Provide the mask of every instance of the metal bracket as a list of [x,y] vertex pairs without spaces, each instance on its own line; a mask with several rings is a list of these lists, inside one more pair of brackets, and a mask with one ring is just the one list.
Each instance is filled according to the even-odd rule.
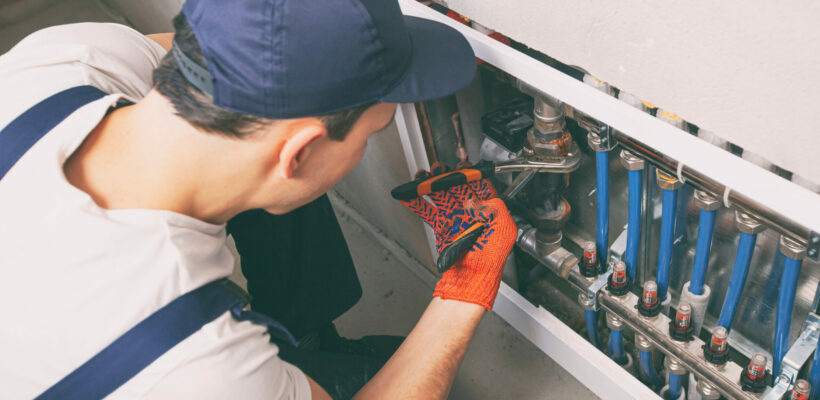
[[813,231],[810,234],[809,239],[807,243],[807,258],[811,259],[811,260],[816,262],[820,261],[820,233]]
[[781,370],[780,375],[776,377],[773,388],[763,397],[763,400],[777,400],[782,398],[794,384],[799,371],[808,359],[814,352],[820,336],[820,317],[816,314],[810,311],[801,334],[787,352],[781,364]]
[[616,142],[612,136],[611,129],[608,125],[600,124],[598,128],[598,134],[601,140],[601,147],[611,150],[615,148]]
[[612,265],[609,265],[607,271],[600,275],[598,277],[595,281],[591,283],[587,290],[587,298],[590,302],[592,306],[592,310],[597,311],[599,307],[597,301],[597,296],[601,289],[607,285],[609,278],[613,270]]

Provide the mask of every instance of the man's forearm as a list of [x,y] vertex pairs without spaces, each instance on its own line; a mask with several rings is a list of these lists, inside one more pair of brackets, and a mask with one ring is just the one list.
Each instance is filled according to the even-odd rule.
[[415,327],[401,346],[377,374],[354,398],[359,399],[377,399],[390,398],[413,399],[445,399],[448,394],[458,368],[478,324],[486,310],[480,306],[464,302],[434,298]]

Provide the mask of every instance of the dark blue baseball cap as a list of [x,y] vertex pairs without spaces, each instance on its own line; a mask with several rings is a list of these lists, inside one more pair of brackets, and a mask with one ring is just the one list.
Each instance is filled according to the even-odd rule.
[[267,118],[290,118],[323,115],[374,102],[409,102],[424,101],[448,95],[466,86],[472,79],[476,66],[474,53],[465,38],[455,30],[438,22],[402,15],[397,0],[187,0],[182,10],[197,39],[206,62],[206,70],[196,65],[176,48],[174,53],[184,75],[199,88],[211,94],[216,105],[230,110]]

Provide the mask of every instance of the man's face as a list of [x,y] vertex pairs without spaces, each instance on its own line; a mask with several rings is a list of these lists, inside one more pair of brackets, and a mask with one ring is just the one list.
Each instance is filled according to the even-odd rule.
[[352,171],[361,160],[366,149],[368,138],[375,133],[381,131],[391,123],[396,110],[397,105],[393,103],[378,103],[365,111],[351,129],[346,138],[342,141],[332,140],[325,137],[312,144],[310,152],[302,163],[295,171],[289,183],[295,190],[294,196],[286,207],[267,208],[269,212],[277,214],[287,212],[300,206],[306,204],[324,194],[334,186],[345,176]]

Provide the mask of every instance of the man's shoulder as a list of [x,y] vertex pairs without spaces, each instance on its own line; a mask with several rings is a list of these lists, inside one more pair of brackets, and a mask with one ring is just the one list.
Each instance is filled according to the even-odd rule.
[[0,126],[4,126],[10,119],[51,95],[73,86],[92,85],[110,94],[122,93],[132,100],[137,100],[146,94],[152,86],[152,73],[166,52],[162,47],[138,32],[124,25],[111,23],[77,23],[49,27],[35,32],[26,37],[6,53],[0,56]]

